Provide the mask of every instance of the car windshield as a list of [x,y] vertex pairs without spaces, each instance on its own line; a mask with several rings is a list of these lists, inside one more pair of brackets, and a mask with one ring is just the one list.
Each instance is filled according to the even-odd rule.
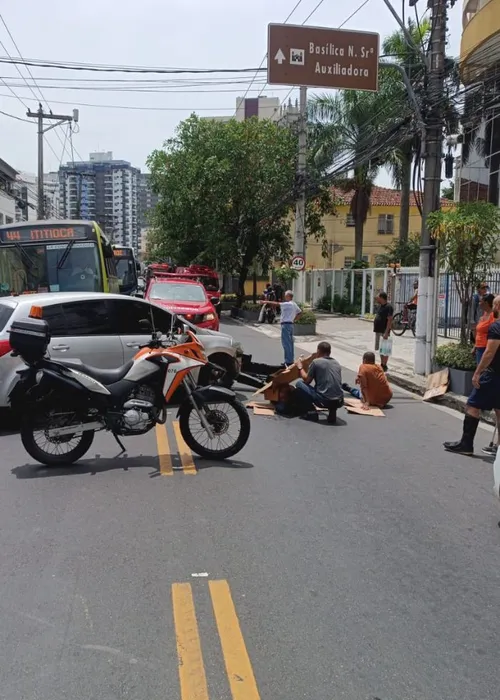
[[171,282],[165,282],[161,283],[154,283],[151,288],[148,298],[167,301],[202,302],[206,301],[206,295],[202,286],[195,284],[187,284]]
[[96,242],[75,242],[65,243],[33,245],[0,246],[0,296],[23,293],[76,291],[87,292],[95,292],[102,291],[102,279]]

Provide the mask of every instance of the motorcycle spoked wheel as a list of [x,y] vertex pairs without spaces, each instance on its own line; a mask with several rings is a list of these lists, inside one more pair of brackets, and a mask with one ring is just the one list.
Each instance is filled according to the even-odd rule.
[[[185,442],[192,451],[204,458],[223,460],[233,456],[243,449],[248,440],[250,433],[250,419],[246,408],[237,398],[229,398],[222,401],[209,402],[204,405],[205,416],[210,424],[214,433],[214,441],[217,447],[209,446],[200,442],[201,436],[205,436],[207,440],[211,440],[202,425],[197,412],[191,403],[186,401],[180,408],[179,421],[180,430]],[[228,434],[230,423],[229,415],[234,412],[239,423],[239,431],[232,443],[224,444],[224,439]],[[197,423],[198,427],[194,429],[192,425],[192,421]]]
[[[46,410],[41,414],[28,414],[22,421],[20,434],[23,446],[31,457],[40,463],[48,467],[60,467],[72,464],[84,456],[93,443],[95,432],[91,430],[58,437],[49,437],[46,431],[71,424],[78,421],[78,417],[72,412],[64,413],[54,410]],[[39,443],[44,441],[44,447]]]

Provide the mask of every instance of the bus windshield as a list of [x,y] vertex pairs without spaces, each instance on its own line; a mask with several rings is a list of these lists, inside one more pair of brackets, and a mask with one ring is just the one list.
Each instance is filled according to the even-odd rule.
[[93,241],[73,241],[66,242],[29,245],[17,244],[0,247],[0,296],[28,293],[76,291],[87,292],[102,291],[103,286],[97,243]]
[[132,254],[125,256],[115,254],[115,259],[117,275],[120,287],[120,291],[125,294],[133,292],[137,287],[137,280],[138,278],[136,262]]

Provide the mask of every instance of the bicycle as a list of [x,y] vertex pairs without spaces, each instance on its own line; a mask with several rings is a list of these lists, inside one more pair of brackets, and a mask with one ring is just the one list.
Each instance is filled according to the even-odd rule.
[[391,331],[397,336],[403,336],[407,329],[410,329],[414,337],[416,334],[416,314],[417,310],[415,305],[411,305],[415,307],[411,309],[409,305],[405,305],[402,313],[400,312],[396,313],[393,317]]

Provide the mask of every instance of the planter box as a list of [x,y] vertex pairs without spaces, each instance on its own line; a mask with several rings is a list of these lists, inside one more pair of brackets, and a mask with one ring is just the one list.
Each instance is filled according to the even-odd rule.
[[450,390],[454,393],[465,396],[469,396],[473,388],[472,383],[473,371],[469,371],[451,368],[449,368],[450,384]]
[[[471,370],[463,370],[452,368],[448,368],[450,381],[449,386],[449,391],[464,396],[469,396],[472,390],[472,379],[474,372]],[[431,368],[432,372],[437,372],[446,368],[433,361]]]
[[260,311],[256,311],[240,309],[233,307],[231,309],[231,317],[251,322],[256,322],[259,317]]
[[299,324],[295,323],[294,326],[294,336],[305,336],[316,335],[316,323],[312,324]]
[[222,301],[219,305],[222,311],[229,311],[233,308],[234,304],[234,301]]

